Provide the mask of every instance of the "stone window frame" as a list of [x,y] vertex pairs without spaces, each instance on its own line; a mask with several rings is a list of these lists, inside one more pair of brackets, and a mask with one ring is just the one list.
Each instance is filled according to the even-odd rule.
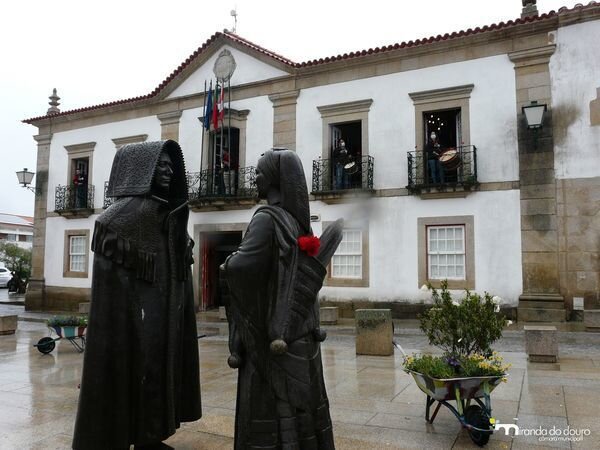
[[461,135],[462,145],[466,146],[470,145],[470,97],[471,93],[474,88],[474,84],[463,85],[424,91],[413,92],[408,94],[413,101],[415,112],[415,148],[419,151],[423,151],[424,143],[424,125],[423,116],[425,112],[437,111],[455,109],[460,109],[461,113]]
[[[68,278],[88,278],[89,274],[89,263],[90,241],[90,229],[71,229],[65,230],[64,237],[63,269],[63,277]],[[70,271],[70,238],[74,236],[85,236],[86,242],[85,249],[86,247],[85,262],[85,271],[82,272]]]
[[[225,108],[223,126],[225,126],[239,129],[239,159],[238,168],[246,168],[246,146],[247,124],[247,118],[250,113],[250,109],[238,110]],[[203,147],[201,166],[201,170],[210,169],[209,163],[210,151],[210,129],[208,132],[205,128],[203,132]],[[202,128],[204,121],[204,116],[197,117]]]
[[73,160],[88,157],[88,170],[87,179],[88,187],[93,185],[93,153],[97,142],[88,142],[77,144],[64,146],[65,149],[68,155],[66,186],[71,186],[72,182],[72,166]]
[[[368,222],[356,220],[357,221],[348,221],[344,222],[344,228],[353,229],[362,229],[362,278],[344,278],[332,277],[332,263],[328,264],[327,271],[327,275],[324,282],[324,286],[339,287],[369,287],[370,278],[369,257],[369,226]],[[323,231],[330,225],[334,223],[333,221],[327,221],[322,223]]]
[[368,122],[368,115],[374,99],[365,99],[355,101],[326,105],[316,106],[321,115],[322,121],[322,159],[331,159],[331,125],[360,121],[361,123],[361,154],[363,157],[369,155]]
[[420,217],[417,219],[418,273],[418,287],[430,283],[433,287],[438,288],[441,286],[441,280],[429,280],[427,266],[427,227],[432,226],[448,226],[463,225],[465,228],[464,238],[465,254],[465,280],[448,280],[448,289],[475,289],[475,268],[474,223],[474,216],[470,215],[463,216]]
[[122,147],[127,144],[144,142],[148,139],[148,134],[141,134],[135,135],[111,139],[117,150],[118,150]]

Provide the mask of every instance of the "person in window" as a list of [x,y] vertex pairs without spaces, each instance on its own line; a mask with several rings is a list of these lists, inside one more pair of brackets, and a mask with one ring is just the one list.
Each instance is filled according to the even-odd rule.
[[94,254],[91,300],[78,408],[72,448],[78,450],[129,449],[132,443],[136,449],[172,448],[161,443],[180,427],[181,423],[198,420],[201,415],[198,344],[191,271],[193,242],[187,233],[188,215],[186,174],[182,151],[174,140],[128,144],[116,152],[106,193],[116,201],[96,220],[91,248]]
[[229,149],[225,148],[223,150],[222,163],[223,161],[222,168],[222,177],[224,185],[224,191],[225,195],[231,195],[233,192],[233,188],[234,178],[232,177],[233,173],[231,172],[230,159],[230,154]]
[[344,171],[344,166],[349,162],[350,156],[348,151],[344,140],[340,139],[337,146],[334,150],[333,156],[334,162],[334,185],[336,190],[348,189],[349,185],[349,177],[345,170]]
[[429,140],[426,146],[426,153],[430,177],[429,180],[431,184],[443,183],[445,182],[444,169],[441,163],[440,158],[442,152],[441,147],[435,132],[432,132]]
[[75,190],[75,208],[87,208],[87,178],[85,174],[82,170],[77,168],[75,174],[73,178],[73,183]]

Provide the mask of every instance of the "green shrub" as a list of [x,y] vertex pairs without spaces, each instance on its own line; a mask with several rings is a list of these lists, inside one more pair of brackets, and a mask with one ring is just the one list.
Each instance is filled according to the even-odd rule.
[[489,358],[479,354],[474,354],[457,358],[453,358],[448,356],[418,355],[407,356],[404,361],[405,370],[409,370],[427,375],[433,378],[443,379],[459,377],[503,376],[511,366],[508,364],[504,364],[501,356],[494,352]]
[[430,344],[442,349],[446,355],[457,358],[467,356],[475,353],[488,357],[492,354],[491,345],[501,337],[503,328],[508,324],[505,317],[497,313],[499,298],[486,293],[483,297],[467,290],[464,298],[459,302],[453,300],[451,295],[447,288],[447,281],[443,281],[440,292],[434,288],[428,287],[432,291],[433,307],[420,315],[420,329],[427,335]]
[[404,369],[416,372],[438,379],[459,377],[500,376],[505,374],[510,366],[502,363],[502,359],[490,346],[502,336],[502,330],[508,323],[505,317],[499,313],[500,298],[485,293],[483,297],[467,290],[464,297],[459,301],[453,300],[451,294],[447,289],[448,283],[444,280],[439,291],[429,285],[422,288],[426,290],[431,290],[434,305],[420,316],[420,328],[427,336],[430,344],[443,350],[443,356],[421,355],[407,356],[404,361]]

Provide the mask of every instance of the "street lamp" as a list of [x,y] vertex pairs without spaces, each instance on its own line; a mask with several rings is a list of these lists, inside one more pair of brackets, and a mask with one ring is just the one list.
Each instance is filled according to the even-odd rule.
[[41,193],[40,189],[29,186],[31,183],[35,173],[29,172],[27,168],[25,168],[21,171],[17,171],[16,173],[18,180],[19,184],[38,195],[42,194]]
[[524,113],[527,123],[528,129],[537,129],[542,128],[543,118],[544,112],[547,111],[547,104],[540,104],[536,101],[532,101],[530,105],[524,106],[522,108],[522,112]]

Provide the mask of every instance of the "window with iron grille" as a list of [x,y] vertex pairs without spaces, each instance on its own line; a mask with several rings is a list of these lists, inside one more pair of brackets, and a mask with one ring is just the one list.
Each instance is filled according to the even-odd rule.
[[429,279],[441,280],[445,279],[452,280],[466,280],[465,261],[465,225],[453,225],[451,226],[427,226],[427,270]]

